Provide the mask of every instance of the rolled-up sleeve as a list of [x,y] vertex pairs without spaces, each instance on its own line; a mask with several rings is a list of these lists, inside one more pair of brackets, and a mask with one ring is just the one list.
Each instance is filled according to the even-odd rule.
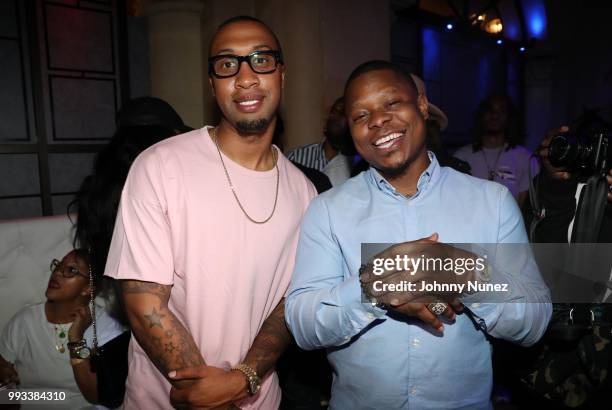
[[300,347],[307,350],[342,345],[348,342],[374,321],[385,317],[386,311],[361,302],[361,289],[358,274],[349,275],[340,247],[334,237],[328,210],[322,197],[318,197],[310,205],[302,222],[294,273],[286,301],[285,314],[289,328]]
[[507,189],[502,191],[500,203],[498,244],[495,250],[493,282],[508,284],[508,292],[503,294],[502,300],[489,304],[490,293],[476,293],[461,300],[476,317],[477,321],[491,336],[527,346],[533,345],[543,336],[552,315],[552,306],[549,290],[542,278],[529,246],[521,214],[516,202]]

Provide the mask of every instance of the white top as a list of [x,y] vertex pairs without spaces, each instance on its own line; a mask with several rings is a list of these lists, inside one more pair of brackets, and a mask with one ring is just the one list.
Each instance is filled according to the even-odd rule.
[[351,168],[350,158],[342,154],[338,154],[329,161],[327,165],[323,168],[322,172],[327,175],[330,180],[331,184],[335,187],[341,184],[350,178],[350,174]]
[[[87,402],[81,393],[76,383],[70,362],[69,352],[66,345],[65,351],[61,354],[56,348],[58,337],[54,324],[48,322],[45,313],[45,302],[25,307],[12,318],[2,331],[0,338],[0,354],[6,360],[15,364],[20,380],[20,389],[39,389],[46,392],[66,392],[66,401],[42,402],[21,405],[21,410],[30,409],[39,410],[43,408],[48,409],[56,408],[61,409],[106,408],[102,406],[94,406]],[[105,312],[104,308],[96,306],[96,321],[99,347],[121,334],[124,330],[122,326]],[[87,345],[91,348],[93,332],[91,325],[85,332],[84,337],[87,341]],[[67,344],[67,334],[71,323],[60,325],[65,331],[66,336],[64,340]]]
[[[492,172],[494,176],[492,180],[501,184],[507,187],[515,198],[518,198],[518,193],[529,190],[529,180],[528,165],[530,162],[531,152],[522,146],[517,146],[511,149],[506,150],[507,145],[497,148],[484,148],[478,151],[474,152],[471,144],[463,147],[456,151],[454,156],[469,163],[471,167],[471,172],[473,176],[484,179],[489,179]],[[539,173],[539,166],[536,159],[532,158],[531,163],[533,177]]]

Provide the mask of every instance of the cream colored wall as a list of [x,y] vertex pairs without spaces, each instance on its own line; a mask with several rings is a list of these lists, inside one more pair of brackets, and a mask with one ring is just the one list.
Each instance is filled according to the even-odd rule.
[[[200,122],[189,125],[197,126],[216,122],[217,116],[207,77],[206,61],[210,39],[216,27],[227,18],[241,14],[253,15],[263,20],[275,31],[283,46],[287,71],[281,114],[285,122],[285,132],[284,141],[286,150],[321,139],[326,112],[334,99],[341,95],[346,77],[357,64],[372,58],[390,59],[390,9],[388,0],[290,0],[204,0],[200,23],[200,53],[189,51],[187,55],[173,57],[191,66],[199,64],[200,81],[192,78],[193,68],[190,72],[189,85],[184,85],[184,78],[171,79],[172,73],[166,71],[151,78],[153,90],[160,89],[155,82],[163,82],[166,95],[173,98],[168,99],[185,119],[192,118],[194,110],[201,109]],[[156,25],[150,29],[164,31],[163,27]],[[199,104],[193,101],[193,95],[199,95]],[[172,93],[167,89],[174,85],[176,89]],[[151,43],[152,53],[156,44]],[[182,50],[176,50],[176,54],[181,54]],[[193,26],[189,26],[193,36]],[[185,93],[182,99],[180,93]]]
[[202,74],[202,52],[201,19],[203,4],[201,0],[163,0],[146,3],[145,12],[149,20],[150,79],[151,83],[151,95],[162,98],[170,103],[181,116],[185,123],[195,128],[200,127],[204,124],[204,104],[202,90],[204,78]]

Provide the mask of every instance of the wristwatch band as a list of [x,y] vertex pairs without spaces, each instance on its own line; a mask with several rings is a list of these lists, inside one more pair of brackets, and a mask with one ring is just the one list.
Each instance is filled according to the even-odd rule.
[[237,370],[241,372],[246,376],[248,384],[248,393],[252,396],[258,393],[261,388],[260,380],[255,370],[246,364],[245,363],[241,363],[237,365],[231,370]]
[[85,339],[80,340],[82,341],[74,342],[69,342],[67,345],[70,355],[70,359],[84,359],[89,358],[90,354],[90,350],[87,346]]

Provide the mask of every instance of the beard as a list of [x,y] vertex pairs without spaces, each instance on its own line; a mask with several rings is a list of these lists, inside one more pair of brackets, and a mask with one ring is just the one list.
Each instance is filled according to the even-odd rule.
[[236,130],[241,134],[257,134],[261,133],[266,130],[269,124],[269,119],[261,118],[263,119],[247,120],[243,120],[236,122]]
[[392,178],[397,177],[403,174],[408,168],[413,161],[412,159],[407,159],[404,163],[392,168],[381,167],[375,166],[373,167],[383,176]]

